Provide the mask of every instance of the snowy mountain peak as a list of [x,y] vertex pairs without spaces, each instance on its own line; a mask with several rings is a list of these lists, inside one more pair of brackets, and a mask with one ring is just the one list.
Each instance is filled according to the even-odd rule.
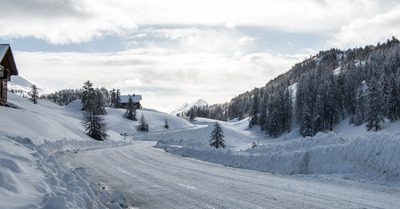
[[200,99],[198,100],[191,105],[196,106],[205,106],[210,104],[206,101],[202,99]]
[[198,99],[198,100],[194,102],[189,104],[190,103],[186,103],[181,106],[170,113],[173,115],[176,115],[181,113],[186,112],[191,108],[195,106],[206,106],[210,104],[206,101],[202,99]]

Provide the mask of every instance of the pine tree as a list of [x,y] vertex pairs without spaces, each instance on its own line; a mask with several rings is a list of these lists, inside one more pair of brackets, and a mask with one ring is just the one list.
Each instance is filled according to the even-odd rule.
[[283,111],[283,131],[291,132],[292,113],[292,100],[288,89],[286,87],[286,89],[283,95],[283,103],[282,107]]
[[252,106],[250,114],[249,126],[250,128],[254,125],[258,125],[259,117],[259,90],[257,87],[254,91],[254,95],[252,97]]
[[107,125],[104,121],[104,117],[101,115],[97,114],[94,110],[94,108],[88,107],[87,110],[83,111],[83,122],[82,122],[85,128],[86,134],[92,138],[101,141],[107,140],[106,139],[108,135],[106,132],[107,130]]
[[365,99],[363,87],[359,87],[357,91],[356,98],[356,105],[355,114],[353,117],[352,122],[357,126],[361,125],[364,123],[365,119],[365,113],[366,115],[365,108]]
[[382,106],[382,100],[383,100],[379,82],[374,76],[369,83],[367,102],[367,118],[366,123],[367,121],[366,127],[368,131],[373,130],[373,131],[377,131],[381,129],[384,122],[384,116]]
[[138,126],[139,131],[146,132],[148,132],[149,128],[148,126],[149,126],[145,120],[143,113],[139,122],[139,128]]
[[315,134],[324,130],[324,109],[323,99],[321,95],[317,95],[316,101],[314,106],[313,117],[313,129],[314,134]]
[[116,108],[120,108],[123,106],[121,104],[120,91],[118,88],[115,96],[115,102],[114,107]]
[[104,102],[103,97],[100,91],[94,90],[90,81],[86,81],[84,86],[86,91],[84,95],[85,100],[84,105],[85,105],[83,113],[83,119],[82,123],[84,126],[87,135],[97,140],[104,141],[108,136],[106,132],[107,130],[107,125],[104,121],[104,117],[102,115],[106,114],[104,107]]
[[312,124],[312,119],[310,111],[307,104],[305,102],[304,107],[301,120],[300,121],[300,134],[304,137],[309,136],[313,136],[314,134],[314,132]]
[[115,89],[112,89],[111,91],[111,95],[110,98],[111,96],[110,101],[110,107],[114,107],[115,109],[116,99],[116,94]]
[[400,117],[400,91],[399,93],[400,88],[398,87],[400,87],[399,83],[394,74],[391,74],[390,79],[389,87],[388,104],[387,116],[391,121],[395,121],[399,119]]
[[81,103],[82,103],[82,110],[85,110],[87,108],[89,101],[91,101],[95,98],[94,93],[95,95],[93,85],[89,80],[85,82],[83,88]]
[[223,139],[224,138],[223,131],[219,123],[217,121],[214,125],[214,129],[211,134],[210,141],[210,146],[217,148],[215,149],[221,148],[219,147],[225,148],[225,143]]
[[130,120],[137,121],[136,114],[136,110],[133,100],[131,96],[129,96],[128,104],[127,109],[124,115],[124,117]]
[[31,98],[30,97],[30,101],[31,101],[35,104],[39,103],[38,102],[39,95],[38,90],[36,86],[37,85],[32,85],[31,88],[32,88],[29,94]]
[[95,110],[99,115],[103,115],[107,114],[106,110],[105,109],[106,104],[105,99],[105,97],[101,91],[97,88],[96,88],[94,92]]
[[191,108],[189,111],[188,116],[189,114],[189,121],[191,122],[195,122],[196,114],[196,110],[195,112],[194,108]]

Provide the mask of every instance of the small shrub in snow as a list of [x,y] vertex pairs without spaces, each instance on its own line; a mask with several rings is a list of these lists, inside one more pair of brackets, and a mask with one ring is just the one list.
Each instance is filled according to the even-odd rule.
[[252,148],[254,148],[258,146],[256,142],[252,142]]
[[149,126],[145,120],[144,116],[143,115],[142,113],[141,119],[139,123],[139,128],[138,126],[139,131],[146,132],[148,132],[149,128],[148,126]]
[[168,120],[166,118],[164,127],[167,129],[169,129],[169,127]]

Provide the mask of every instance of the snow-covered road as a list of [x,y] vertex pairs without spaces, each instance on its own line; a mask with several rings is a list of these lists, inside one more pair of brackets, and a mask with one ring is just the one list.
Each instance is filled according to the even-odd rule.
[[73,167],[84,167],[94,180],[102,181],[114,189],[122,189],[127,196],[129,202],[140,208],[398,208],[400,204],[400,188],[392,187],[335,179],[324,178],[320,176],[303,175],[287,176],[227,167],[186,158],[168,153],[162,150],[154,148],[155,142],[143,141],[136,141],[134,145],[72,153],[65,158]]

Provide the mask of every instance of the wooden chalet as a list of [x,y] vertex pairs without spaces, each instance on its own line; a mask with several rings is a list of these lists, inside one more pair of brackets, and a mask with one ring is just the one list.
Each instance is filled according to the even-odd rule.
[[137,95],[133,94],[134,95],[122,95],[120,96],[121,100],[121,104],[122,108],[125,108],[126,109],[128,105],[129,99],[129,97],[132,97],[134,105],[135,105],[136,109],[138,109],[142,108],[140,101],[141,99],[142,101],[142,99],[141,95]]
[[10,81],[10,77],[13,75],[18,75],[18,72],[10,46],[9,44],[0,44],[0,105],[3,106],[7,106],[7,82]]

